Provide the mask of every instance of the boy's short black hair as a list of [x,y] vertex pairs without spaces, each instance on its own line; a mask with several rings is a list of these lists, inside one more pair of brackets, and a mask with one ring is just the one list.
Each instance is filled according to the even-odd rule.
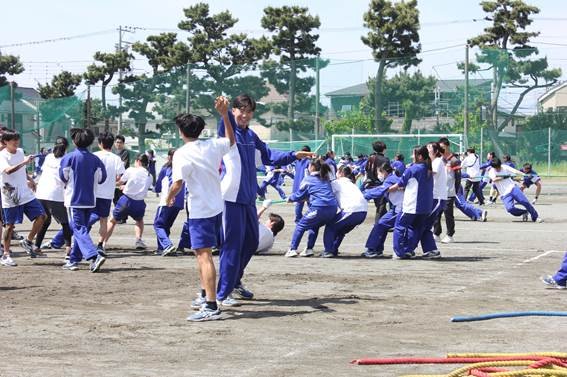
[[111,149],[113,145],[115,138],[113,134],[109,132],[104,132],[99,134],[98,139],[98,143],[103,146],[104,149]]
[[387,148],[386,144],[384,142],[380,141],[376,141],[372,143],[373,150],[377,153],[383,153]]
[[271,229],[272,232],[275,237],[285,226],[285,222],[284,220],[280,215],[272,213],[269,214],[269,218],[273,223]]
[[470,153],[475,154],[476,152],[475,153],[475,148],[471,148],[473,147],[469,148],[465,151],[468,153]]
[[14,140],[20,140],[20,134],[16,131],[11,129],[7,129],[2,133],[1,138],[0,140],[3,142],[13,141]]
[[530,169],[532,169],[532,164],[530,163],[525,163],[523,166],[523,168],[532,170]]
[[403,162],[405,158],[403,154],[399,153],[398,152],[395,156],[395,159],[399,161],[402,161]]
[[120,135],[116,135],[115,140],[119,140],[123,142],[124,144],[125,142],[125,138],[124,136],[119,134]]
[[256,103],[254,99],[250,96],[247,94],[241,94],[234,98],[232,105],[233,108],[243,109],[247,108],[251,111],[255,111],[256,107]]
[[503,156],[503,160],[506,161],[511,161],[511,156],[508,154],[504,154]]
[[198,138],[205,126],[205,122],[201,117],[186,113],[182,113],[175,117],[175,122],[180,131],[185,137],[190,138]]
[[70,131],[71,138],[76,146],[79,148],[88,148],[94,142],[95,136],[92,130],[85,128],[72,128]]
[[444,144],[442,145],[450,146],[450,144],[449,139],[445,137],[441,137],[438,141],[439,144]]
[[304,145],[301,150],[307,152],[311,152],[311,149],[309,145]]

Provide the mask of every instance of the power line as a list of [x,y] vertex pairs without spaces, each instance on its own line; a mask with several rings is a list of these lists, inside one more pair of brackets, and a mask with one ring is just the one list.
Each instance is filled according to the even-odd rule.
[[70,36],[67,36],[55,38],[36,41],[32,41],[16,43],[4,45],[0,45],[0,48],[19,47],[23,46],[43,44],[47,43],[51,43],[76,39],[86,38],[99,35],[113,33],[116,31],[113,29],[106,29],[108,30],[103,30],[95,32],[88,33]]

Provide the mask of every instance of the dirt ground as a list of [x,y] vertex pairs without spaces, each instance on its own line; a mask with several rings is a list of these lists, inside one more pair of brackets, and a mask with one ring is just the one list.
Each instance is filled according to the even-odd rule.
[[[237,308],[224,310],[224,320],[204,323],[189,323],[185,319],[191,311],[189,304],[199,287],[195,258],[190,256],[162,257],[134,251],[133,221],[119,227],[111,243],[110,258],[99,275],[90,273],[86,264],[77,272],[62,271],[62,251],[49,252],[49,258],[30,260],[15,246],[17,268],[0,268],[0,342],[3,354],[0,364],[0,376],[396,376],[411,373],[441,373],[453,370],[458,366],[356,366],[348,363],[353,359],[365,357],[442,356],[449,352],[500,352],[565,351],[566,318],[531,317],[451,324],[450,318],[457,315],[473,315],[504,311],[565,310],[566,291],[545,290],[539,280],[540,275],[554,272],[559,265],[566,242],[567,202],[564,181],[546,184],[537,208],[546,223],[525,223],[505,213],[501,204],[488,208],[489,220],[485,223],[471,221],[457,214],[456,244],[440,245],[443,256],[440,260],[366,260],[359,257],[374,220],[374,216],[346,237],[339,259],[306,258],[288,259],[283,257],[293,230],[291,205],[274,205],[271,210],[283,215],[288,224],[269,254],[254,257],[245,276],[245,283],[255,294],[255,299]],[[145,238],[151,249],[156,248],[152,222],[158,200],[151,194],[148,203]],[[181,223],[179,219],[172,233],[179,236]],[[391,254],[391,235],[387,242],[386,254]],[[19,229],[22,234],[30,225],[26,222]]]

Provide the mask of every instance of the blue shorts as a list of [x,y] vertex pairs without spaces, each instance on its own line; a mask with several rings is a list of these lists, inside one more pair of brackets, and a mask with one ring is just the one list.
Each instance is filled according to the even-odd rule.
[[542,179],[538,176],[533,176],[531,177],[525,177],[523,180],[523,187],[524,185],[527,189],[528,188],[533,184],[534,184]]
[[110,199],[96,198],[96,205],[94,209],[93,208],[93,212],[101,218],[105,218],[109,217],[110,213],[111,203],[112,205],[112,199]]
[[143,219],[145,212],[146,205],[144,200],[134,200],[125,195],[122,195],[117,202],[113,211],[113,219],[120,221],[126,220],[130,216],[136,221]]
[[44,208],[41,204],[37,199],[33,199],[33,200],[25,204],[14,207],[8,208],[3,208],[3,223],[7,225],[21,224],[23,220],[24,213],[30,221],[34,221],[38,217],[45,214]]
[[189,232],[191,239],[191,247],[194,249],[210,248],[215,246],[219,246],[220,233],[222,230],[222,213],[209,218],[188,219],[189,227]]

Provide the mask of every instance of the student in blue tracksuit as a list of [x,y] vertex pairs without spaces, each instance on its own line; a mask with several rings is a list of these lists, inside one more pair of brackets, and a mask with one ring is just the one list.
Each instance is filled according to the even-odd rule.
[[562,263],[559,270],[553,275],[548,275],[541,278],[542,282],[546,285],[547,288],[558,289],[567,289],[567,253],[565,253],[563,259]]
[[365,258],[375,258],[383,256],[384,244],[389,230],[394,228],[396,219],[399,213],[401,213],[403,201],[403,191],[399,190],[389,192],[390,187],[397,184],[400,179],[395,173],[394,168],[387,162],[378,168],[378,177],[383,182],[380,186],[368,189],[364,191],[364,198],[367,200],[380,200],[386,197],[390,205],[390,209],[374,225],[369,235],[365,246],[366,250],[360,255]]
[[505,165],[506,165],[514,169],[516,168],[516,166],[514,162],[512,160],[510,155],[508,154],[504,154],[502,158],[502,164]]
[[336,156],[334,151],[328,151],[326,154],[324,162],[329,166],[331,170],[331,175],[330,173],[331,180],[337,179],[336,178],[337,168],[337,164],[335,160],[335,156]]
[[431,161],[428,150],[425,145],[414,150],[414,163],[409,167],[405,171],[398,183],[390,187],[390,192],[404,188],[404,195],[402,211],[397,217],[394,229],[394,259],[407,259],[415,256],[415,250],[422,236],[426,222],[433,207],[433,176],[431,170]]
[[332,222],[325,225],[324,238],[324,244],[325,250],[320,256],[330,258],[336,257],[339,252],[339,248],[346,234],[353,230],[354,228],[363,223],[366,218],[368,209],[368,203],[364,196],[355,183],[355,178],[350,167],[344,165],[339,168],[337,175],[337,179],[331,182],[332,189],[338,202],[341,211],[336,215]]
[[426,219],[422,235],[420,241],[422,248],[424,258],[439,258],[441,255],[438,249],[433,235],[432,228],[441,212],[445,210],[448,197],[447,180],[447,175],[446,166],[441,155],[444,151],[438,142],[431,142],[426,145],[432,164],[433,184],[433,205],[431,211]]
[[[258,246],[258,223],[256,205],[257,184],[256,173],[256,158],[258,153],[263,165],[285,165],[312,154],[307,152],[280,152],[269,148],[248,126],[254,114],[256,103],[250,96],[243,94],[236,97],[233,101],[233,108],[229,115],[230,120],[233,124],[235,131],[237,148],[233,148],[228,154],[223,157],[223,162],[225,171],[221,183],[223,198],[225,202],[223,242],[220,254],[219,281],[217,292],[217,299],[226,306],[237,304],[234,299],[228,296],[236,289],[236,293],[245,298],[252,298],[253,294],[242,288],[241,278],[247,265]],[[224,137],[225,133],[224,120],[220,120],[218,132],[219,137]]]
[[154,220],[154,228],[157,238],[157,254],[165,256],[175,251],[176,249],[169,237],[171,229],[179,213],[184,207],[184,203],[185,189],[184,184],[176,196],[173,206],[168,206],[167,199],[169,190],[173,183],[172,176],[172,160],[176,149],[173,148],[168,151],[167,161],[162,168],[157,178],[154,189],[155,192],[160,194],[160,200]]
[[[297,224],[291,240],[290,247],[284,256],[289,257],[296,257],[299,255],[297,251],[298,246],[305,231],[317,229],[324,225],[331,223],[334,219],[337,212],[337,208],[338,204],[330,183],[332,170],[325,162],[320,159],[315,159],[310,162],[308,170],[309,174],[304,179],[298,192],[293,194],[288,198],[288,202],[294,202],[308,199],[310,204],[307,212]],[[302,256],[313,256],[312,250],[310,253]]]
[[64,269],[77,271],[79,262],[83,259],[91,261],[90,272],[98,272],[106,259],[106,255],[94,245],[88,231],[88,225],[91,213],[95,207],[96,203],[95,190],[96,184],[102,184],[107,178],[106,170],[102,161],[87,149],[93,142],[95,137],[90,129],[75,128],[70,130],[71,137],[76,147],[74,151],[65,155],[61,161],[59,171],[60,179],[66,184],[65,199],[65,205],[69,210],[69,218],[74,240],[69,261],[64,265]]
[[281,199],[286,200],[286,195],[281,186],[281,180],[280,180],[283,170],[280,166],[275,166],[267,170],[267,173],[262,183],[259,188],[258,192],[260,199],[264,201],[268,186],[272,186],[278,193],[280,195]]
[[401,177],[404,172],[406,168],[404,160],[404,155],[400,153],[399,153],[394,156],[394,160],[392,160],[390,164],[396,173],[397,177]]
[[[496,153],[494,152],[489,152],[486,158],[488,159],[484,163],[480,165],[480,174],[483,178],[486,174],[487,170],[491,168],[491,162],[495,157],[496,159]],[[480,189],[481,191],[487,186],[488,182],[488,180],[483,179],[480,183]],[[474,191],[469,195],[468,201],[473,202],[475,201],[476,197],[476,195]],[[493,203],[493,198],[491,195],[488,200]]]
[[[310,162],[310,158],[302,158],[295,163],[295,175],[293,181],[292,192],[295,193],[299,192],[300,185],[306,175],[307,170]],[[299,222],[299,221],[303,216],[303,209],[306,201],[300,201],[295,203],[295,223]],[[305,145],[302,149],[303,152],[312,152],[309,146]]]
[[520,187],[521,191],[523,192],[532,185],[532,184],[536,186],[536,191],[535,196],[531,204],[536,204],[539,196],[541,192],[542,185],[541,184],[541,179],[537,172],[532,168],[532,164],[526,162],[521,170],[524,174],[521,186]]

